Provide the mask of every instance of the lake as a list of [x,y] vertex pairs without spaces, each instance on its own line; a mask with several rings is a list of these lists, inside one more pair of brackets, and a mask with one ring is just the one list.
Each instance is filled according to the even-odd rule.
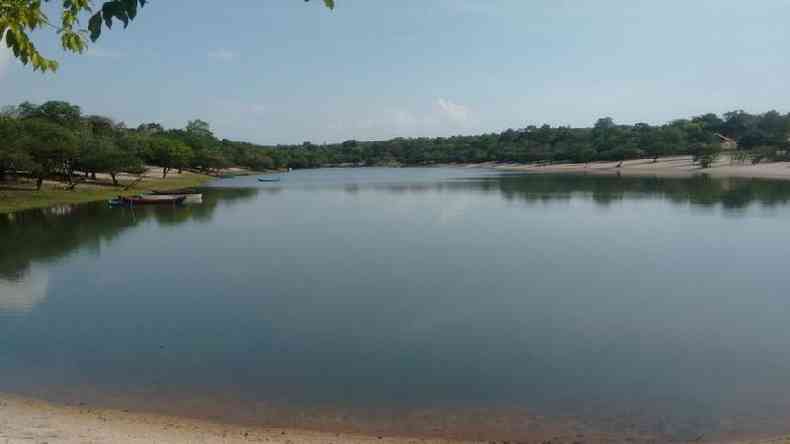
[[540,423],[520,424],[525,415],[605,430],[625,430],[671,439],[790,432],[790,242],[790,183],[752,180],[674,179],[514,174],[463,168],[295,170],[277,183],[257,183],[255,176],[220,180],[206,187],[203,206],[115,209],[100,203],[0,215],[0,390],[65,402],[85,402],[264,424],[295,424],[310,427],[463,436],[514,436]]

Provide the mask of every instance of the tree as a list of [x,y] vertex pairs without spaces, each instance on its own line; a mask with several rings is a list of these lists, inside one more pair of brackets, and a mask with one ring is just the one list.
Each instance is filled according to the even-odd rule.
[[750,129],[754,127],[756,120],[756,116],[747,113],[742,110],[729,112],[724,114],[724,121],[721,126],[721,132],[726,136],[733,139],[738,139]]
[[124,150],[111,140],[106,140],[103,155],[104,155],[100,166],[100,171],[104,172],[110,175],[114,185],[118,186],[117,174],[121,172],[135,172],[142,169],[142,161],[132,152]]
[[742,134],[738,140],[738,145],[741,149],[750,150],[756,147],[769,144],[770,139],[767,133],[759,128],[753,127],[754,128],[749,128]]
[[78,170],[88,173],[92,173],[95,179],[95,173],[106,173],[110,175],[114,185],[118,185],[117,174],[121,172],[139,171],[142,167],[142,162],[134,150],[125,149],[117,143],[113,138],[99,135],[99,136],[87,134],[82,141]]
[[39,106],[25,102],[19,106],[20,119],[38,119],[45,120],[58,125],[72,129],[78,128],[81,123],[81,111],[80,107],[63,101],[49,101]]
[[692,154],[694,162],[699,162],[701,169],[708,169],[719,157],[721,150],[721,145],[714,143],[708,143],[706,144],[696,144],[692,146],[690,150]]
[[787,142],[787,137],[790,130],[790,119],[786,118],[776,111],[772,110],[759,116],[756,126],[764,135],[767,143],[774,145],[785,145]]
[[588,146],[579,146],[577,150],[575,151],[573,159],[574,162],[587,164],[595,158],[596,152],[594,149]]
[[[111,28],[115,20],[122,22],[125,28],[137,15],[138,9],[143,7],[149,0],[117,0],[105,1],[97,11],[92,10],[92,0],[43,0],[60,4],[61,16],[57,24],[51,22],[42,9],[42,0],[0,0],[0,40],[4,35],[6,43],[16,58],[26,65],[30,64],[34,69],[44,72],[57,70],[59,63],[43,56],[38,50],[30,38],[31,34],[42,29],[52,29],[59,35],[62,48],[66,51],[80,54],[84,52],[88,45],[86,35],[94,43],[101,35],[104,27]],[[86,15],[90,15],[87,29],[80,29],[79,25]],[[330,9],[334,7],[334,0],[323,0]]]
[[722,132],[722,128],[724,121],[717,115],[713,113],[709,113],[700,116],[692,117],[691,122],[699,124],[706,131],[712,133],[718,133]]
[[142,133],[149,134],[155,134],[164,132],[164,129],[162,125],[158,123],[145,123],[138,126],[137,131]]
[[31,159],[24,150],[20,147],[19,142],[21,135],[21,129],[18,121],[9,117],[0,116],[0,180],[5,180],[7,172],[14,174],[18,171],[29,168],[31,164]]
[[111,137],[115,135],[117,127],[117,125],[111,118],[97,115],[91,115],[83,118],[82,123],[91,134],[95,136]]
[[188,162],[191,152],[190,148],[180,141],[165,137],[154,137],[150,139],[147,151],[147,156],[148,161],[155,165],[163,168],[163,178],[166,178],[169,171],[173,168],[183,168]]
[[191,148],[187,145],[183,143],[179,142],[173,146],[172,159],[173,157],[173,167],[177,169],[179,174],[181,174],[184,168],[188,168],[194,157],[194,154]]
[[37,180],[35,189],[40,190],[44,179],[56,172],[59,171],[71,176],[71,163],[76,156],[78,143],[75,134],[66,128],[42,119],[30,119],[22,123],[23,135],[18,143],[31,158],[31,172]]
[[210,129],[210,124],[207,122],[200,119],[196,119],[194,120],[188,121],[186,128],[186,132],[194,136],[201,137],[214,138],[213,134]]
[[610,150],[616,142],[617,136],[616,132],[618,128],[611,117],[605,117],[603,118],[599,118],[594,125],[592,132],[592,139],[593,147],[599,152]]
[[753,164],[757,164],[764,160],[772,161],[775,160],[776,154],[776,148],[768,146],[756,146],[751,149],[751,160]]

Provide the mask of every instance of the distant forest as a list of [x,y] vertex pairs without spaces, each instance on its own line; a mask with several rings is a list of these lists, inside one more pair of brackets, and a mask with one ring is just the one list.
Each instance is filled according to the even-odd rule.
[[617,124],[610,118],[599,118],[591,128],[532,126],[490,134],[428,138],[399,138],[383,141],[348,141],[333,144],[263,145],[216,138],[207,122],[198,119],[191,121],[182,129],[167,129],[158,123],[144,123],[133,129],[106,116],[83,114],[81,107],[65,102],[51,101],[40,105],[28,103],[4,107],[0,113],[0,179],[20,174],[35,178],[40,185],[45,178],[58,177],[71,183],[76,174],[93,175],[104,172],[114,178],[120,172],[140,173],[146,164],[161,167],[165,176],[169,171],[186,169],[212,173],[234,165],[260,171],[289,168],[310,168],[331,166],[426,165],[449,163],[512,162],[519,163],[617,161],[640,158],[658,159],[663,156],[692,154],[704,169],[717,156],[723,142],[738,146],[734,158],[750,162],[789,160],[790,115],[772,111],[757,115],[735,110],[720,116],[712,113],[658,125],[643,123],[628,125]]

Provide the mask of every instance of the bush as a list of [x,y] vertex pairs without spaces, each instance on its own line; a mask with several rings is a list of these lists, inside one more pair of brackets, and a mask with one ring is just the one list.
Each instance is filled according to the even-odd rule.
[[721,145],[714,143],[707,144],[695,144],[689,149],[694,162],[699,162],[701,169],[708,169],[718,158],[721,151]]
[[764,160],[771,162],[777,160],[777,151],[776,147],[767,146],[763,146],[765,145],[756,147],[751,150],[751,158],[752,164],[757,164]]

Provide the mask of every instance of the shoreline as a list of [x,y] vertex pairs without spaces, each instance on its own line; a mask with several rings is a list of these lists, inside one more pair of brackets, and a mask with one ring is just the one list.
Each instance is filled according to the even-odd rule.
[[[710,168],[702,169],[692,162],[691,156],[679,156],[660,158],[656,163],[651,159],[637,159],[624,161],[618,169],[618,162],[592,162],[588,164],[570,163],[544,164],[526,164],[489,162],[465,164],[449,164],[433,165],[428,167],[477,168],[506,172],[518,172],[536,174],[579,174],[583,175],[669,178],[690,178],[699,177],[778,180],[790,180],[790,162],[765,162],[754,165],[747,163],[733,163],[727,154],[723,154]],[[124,174],[118,175],[120,186],[112,186],[109,177],[100,176],[100,180],[81,184],[73,191],[66,190],[64,183],[45,181],[42,191],[19,187],[19,183],[14,184],[0,183],[0,214],[8,214],[20,211],[107,200],[120,195],[128,196],[154,190],[162,191],[201,186],[217,177],[184,171],[181,175],[174,172],[165,179],[161,179],[161,169],[151,168],[145,173],[143,181],[126,191],[121,191],[121,187],[131,183],[138,177]],[[228,169],[228,176],[247,176],[261,173],[237,169]]]
[[159,442],[175,443],[220,442],[229,444],[256,442],[302,444],[344,443],[357,444],[379,443],[398,444],[459,444],[472,441],[463,441],[435,438],[416,438],[373,436],[340,432],[323,432],[304,429],[252,426],[237,425],[198,419],[93,407],[86,405],[58,405],[49,402],[0,393],[0,442],[12,444],[18,443],[45,442],[52,444],[67,444],[89,442],[110,442],[124,444]]
[[540,174],[579,174],[609,176],[651,177],[662,178],[690,178],[704,176],[715,178],[730,178],[780,180],[790,180],[790,162],[769,162],[753,165],[749,163],[732,163],[728,155],[724,154],[709,168],[702,169],[697,165],[693,164],[691,156],[679,156],[660,158],[656,163],[651,159],[639,159],[623,161],[621,168],[617,167],[618,162],[592,162],[588,164],[570,163],[544,164],[499,164],[490,162],[486,163],[465,165],[468,168],[489,168],[497,171],[514,172],[526,172]]
[[[556,422],[542,416],[522,418],[525,423],[535,428],[534,432],[512,437],[481,433],[450,436],[435,434],[416,433],[407,426],[385,431],[356,431],[340,424],[341,411],[335,414],[337,424],[320,426],[311,423],[314,412],[303,413],[287,424],[254,424],[228,421],[214,417],[207,418],[168,413],[144,411],[122,407],[109,407],[82,402],[60,403],[0,392],[0,442],[9,444],[24,443],[73,444],[88,442],[110,442],[124,444],[159,442],[175,443],[220,442],[229,444],[259,442],[278,444],[314,444],[337,443],[362,444],[382,443],[391,444],[539,443],[566,444],[601,444],[610,442],[649,443],[676,442],[694,442],[740,444],[762,444],[790,442],[790,435],[742,435],[725,439],[701,435],[690,440],[622,432],[603,432],[581,427],[577,424]],[[487,419],[492,423],[501,423],[501,418],[494,415]],[[446,420],[453,420],[452,415],[447,415]],[[498,427],[509,428],[506,423]]]
[[136,195],[146,191],[159,190],[163,191],[186,188],[197,187],[215,179],[215,177],[186,171],[180,174],[174,171],[165,178],[161,178],[161,169],[150,169],[144,174],[143,179],[128,190],[122,191],[123,187],[133,183],[137,180],[137,176],[122,174],[118,175],[119,186],[112,186],[109,176],[98,175],[98,181],[80,184],[73,190],[66,190],[64,184],[59,182],[45,181],[42,190],[38,191],[28,188],[22,188],[28,183],[21,183],[9,184],[0,182],[0,214],[8,214],[26,210],[49,208],[61,205],[67,205],[85,203],[112,199],[120,195],[127,196]]
[[39,436],[36,442],[69,443],[75,431],[92,430],[91,442],[107,442],[136,443],[117,439],[118,433],[133,429],[133,436],[156,436],[145,442],[216,442],[220,436],[223,442],[236,442],[225,437],[244,437],[243,442],[313,443],[344,442],[356,443],[387,442],[392,444],[487,443],[510,443],[599,444],[611,442],[628,442],[635,444],[666,442],[669,438],[632,429],[628,420],[618,419],[616,424],[594,424],[577,419],[538,415],[522,408],[489,408],[425,406],[421,408],[375,407],[337,407],[326,405],[286,405],[264,401],[245,401],[228,394],[182,396],[150,392],[130,393],[104,393],[89,387],[69,389],[43,389],[30,392],[0,392],[0,444],[13,430],[17,435],[36,433],[41,426],[50,430],[49,435]]

